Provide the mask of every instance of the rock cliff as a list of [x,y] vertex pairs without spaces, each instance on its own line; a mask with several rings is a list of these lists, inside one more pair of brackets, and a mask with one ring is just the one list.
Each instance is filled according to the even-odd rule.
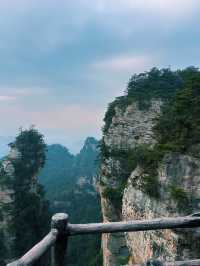
[[[43,136],[36,130],[32,128],[28,130],[20,131],[14,142],[9,144],[10,148],[9,154],[1,160],[0,167],[0,265],[5,265],[5,263],[17,258],[23,254],[41,239],[42,236],[47,232],[49,225],[49,221],[48,204],[44,198],[44,194],[42,188],[37,181],[37,174],[43,165],[45,158],[45,145],[43,141]],[[45,265],[48,265],[46,257]],[[38,265],[44,265],[39,262]],[[43,263],[43,258],[40,262]],[[40,231],[38,229],[40,225]]]
[[5,250],[3,255],[2,262],[0,260],[0,265],[4,263],[3,258],[8,258],[11,256],[12,252],[11,248],[13,239],[9,229],[11,220],[12,216],[11,218],[10,212],[12,207],[13,199],[13,194],[14,192],[11,186],[8,185],[7,180],[10,179],[12,180],[14,177],[14,172],[15,170],[13,165],[12,160],[18,159],[20,155],[15,148],[11,148],[9,153],[7,157],[6,157],[1,161],[0,172],[0,231],[2,239],[3,242],[4,240],[4,246]]
[[[170,154],[164,158],[159,168],[160,198],[157,200],[151,198],[143,192],[134,183],[139,183],[142,176],[142,170],[138,168],[134,171],[133,171],[128,179],[127,186],[124,191],[122,212],[124,220],[141,219],[150,219],[158,217],[173,217],[187,215],[199,211],[200,193],[199,189],[200,185],[200,161],[193,157],[179,154]],[[148,232],[128,233],[126,235],[126,242],[131,252],[131,263],[135,264],[147,261],[150,258],[157,258],[164,261],[171,261],[198,258],[198,251],[200,243],[198,230],[194,229],[182,229],[180,230],[164,230]]]
[[[187,111],[190,94],[183,93],[177,101],[180,105],[176,103],[171,107],[161,93],[166,96],[166,92],[155,93],[154,88],[160,88],[165,85],[161,81],[163,77],[161,73],[156,82],[150,73],[133,77],[134,84],[129,90],[128,95],[119,98],[110,105],[105,117],[105,124],[101,148],[102,156],[100,186],[102,211],[104,222],[124,220],[147,219],[159,217],[173,217],[187,215],[199,211],[200,205],[200,173],[199,144],[199,138],[192,136],[194,130],[185,120],[199,115],[186,113],[182,116],[182,108]],[[102,239],[104,266],[112,266],[140,264],[152,259],[167,261],[181,260],[198,258],[198,251],[200,243],[199,231],[195,229],[181,230],[163,230],[147,232],[116,234],[105,234]],[[168,128],[162,128],[164,137],[161,142],[155,135],[155,126],[162,113],[166,110],[164,106],[168,106],[167,112],[176,111],[179,116],[174,119],[172,114],[170,119],[164,120]],[[167,89],[171,89],[170,84],[165,84]],[[178,130],[171,135],[176,125]],[[166,138],[170,139],[164,148]],[[148,104],[142,109],[141,103]],[[190,144],[183,146],[184,141]],[[192,126],[197,127],[198,119],[196,123]],[[177,124],[180,118],[180,124],[178,128]],[[198,144],[191,145],[194,141]],[[178,86],[175,81],[174,87]],[[170,132],[167,137],[167,130]],[[145,89],[148,96],[144,93]]]
[[[123,206],[125,209],[122,217],[122,210],[119,201],[121,199],[117,199],[117,207],[115,201],[109,193],[117,194],[123,192],[123,187],[122,180],[126,181],[131,172],[127,168],[127,157],[123,158],[123,152],[119,153],[122,151],[126,152],[130,149],[134,148],[137,144],[146,143],[154,143],[152,136],[152,130],[153,122],[157,115],[159,114],[162,101],[158,100],[152,100],[151,105],[148,111],[140,110],[137,103],[135,102],[130,105],[129,104],[125,110],[120,109],[119,107],[115,107],[115,115],[113,118],[107,133],[104,136],[103,140],[107,149],[109,150],[109,156],[105,158],[101,166],[101,203],[104,222],[111,221],[118,221],[126,218],[126,214],[124,212],[126,209],[125,203]],[[121,234],[108,234],[103,236],[102,241],[104,256],[104,266],[113,266],[122,265],[127,264],[131,256],[130,249],[128,246],[123,233]],[[132,215],[131,219],[135,219]],[[127,198],[129,194],[127,191]]]

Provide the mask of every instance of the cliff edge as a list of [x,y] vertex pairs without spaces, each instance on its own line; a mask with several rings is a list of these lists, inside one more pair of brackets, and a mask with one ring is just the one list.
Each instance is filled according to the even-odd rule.
[[[173,72],[168,69],[159,70],[155,69],[132,77],[129,83],[126,95],[118,98],[110,104],[105,117],[104,133],[101,146],[102,157],[100,186],[102,211],[104,222],[111,221],[143,219],[149,219],[157,217],[173,217],[190,214],[199,210],[200,194],[199,185],[200,181],[199,136],[199,121],[198,104],[200,89],[199,71],[194,68],[188,68],[182,71]],[[181,260],[193,258],[198,258],[199,240],[198,230],[194,229],[188,230],[165,230],[145,232],[115,234],[107,234],[102,237],[104,260],[104,266],[132,265],[143,263],[150,259],[157,259],[167,261]]]

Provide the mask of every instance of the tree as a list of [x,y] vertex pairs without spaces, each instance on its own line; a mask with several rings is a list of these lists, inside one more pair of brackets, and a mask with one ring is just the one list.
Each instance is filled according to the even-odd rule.
[[13,232],[14,240],[13,248],[15,257],[19,257],[28,250],[42,238],[48,229],[49,218],[48,203],[44,198],[44,192],[42,186],[38,184],[36,176],[41,168],[44,166],[45,160],[45,153],[46,147],[43,136],[35,129],[32,127],[27,130],[21,130],[14,142],[10,144],[11,148],[14,149],[17,155],[11,160],[14,167],[14,174],[12,186],[14,192],[13,197],[12,220],[11,227]]
[[[190,67],[179,73],[183,78],[185,82],[185,88],[177,93],[176,96],[170,104],[164,107],[163,112],[159,118],[154,128],[155,135],[158,143],[164,147],[173,151],[186,152],[191,151],[195,149],[196,145],[200,143],[200,83],[200,72],[198,69]],[[197,151],[196,150],[194,156],[198,156]]]
[[172,71],[168,68],[160,69],[154,67],[150,71],[138,74],[134,74],[131,78],[128,84],[127,91],[127,97],[131,97],[139,103],[139,107],[142,109],[149,107],[150,99],[161,99],[165,101],[169,101],[176,93],[180,89],[182,89],[184,85],[184,81],[178,71]]

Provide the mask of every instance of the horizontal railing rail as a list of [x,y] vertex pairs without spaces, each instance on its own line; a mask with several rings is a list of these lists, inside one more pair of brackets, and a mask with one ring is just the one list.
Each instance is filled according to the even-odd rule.
[[8,265],[12,266],[25,265],[31,265],[39,260],[42,256],[44,254],[48,251],[50,247],[54,245],[56,241],[58,233],[59,232],[55,229],[56,230],[51,230],[44,238],[29,251],[22,257],[18,260]]
[[105,233],[128,232],[147,231],[152,230],[165,229],[186,228],[199,227],[200,225],[200,217],[198,217],[188,216],[188,217],[166,218],[155,219],[143,221],[139,221],[135,220],[136,221],[116,222],[101,223],[81,224],[68,224],[68,228],[67,233],[69,235],[90,234]]
[[[139,220],[119,222],[98,223],[84,224],[72,224],[68,223],[68,215],[63,213],[55,214],[52,218],[51,226],[51,230],[47,236],[46,236],[37,244],[21,258],[7,265],[8,266],[27,266],[32,265],[36,262],[51,248],[51,266],[63,266],[68,264],[65,257],[67,245],[68,237],[83,234],[95,234],[125,232],[132,232],[154,230],[164,229],[189,228],[200,227],[200,214],[194,214],[189,216],[172,218],[162,218],[147,220]],[[195,266],[200,265],[200,260],[192,260],[185,262],[164,262],[159,265],[168,266],[183,266],[181,265]]]

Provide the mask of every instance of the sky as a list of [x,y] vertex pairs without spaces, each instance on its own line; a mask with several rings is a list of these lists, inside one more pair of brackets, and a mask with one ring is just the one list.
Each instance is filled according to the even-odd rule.
[[78,152],[86,136],[101,138],[101,129],[103,125],[103,119],[108,103],[125,91],[129,79],[132,74],[148,70],[153,67],[160,67],[182,68],[193,65],[198,67],[200,62],[200,16],[200,0],[192,0],[80,0],[0,0],[0,110],[1,120],[0,135],[4,138],[17,135],[19,127],[26,128],[34,124],[38,130],[44,134],[47,143],[60,143],[66,146],[74,153]]

